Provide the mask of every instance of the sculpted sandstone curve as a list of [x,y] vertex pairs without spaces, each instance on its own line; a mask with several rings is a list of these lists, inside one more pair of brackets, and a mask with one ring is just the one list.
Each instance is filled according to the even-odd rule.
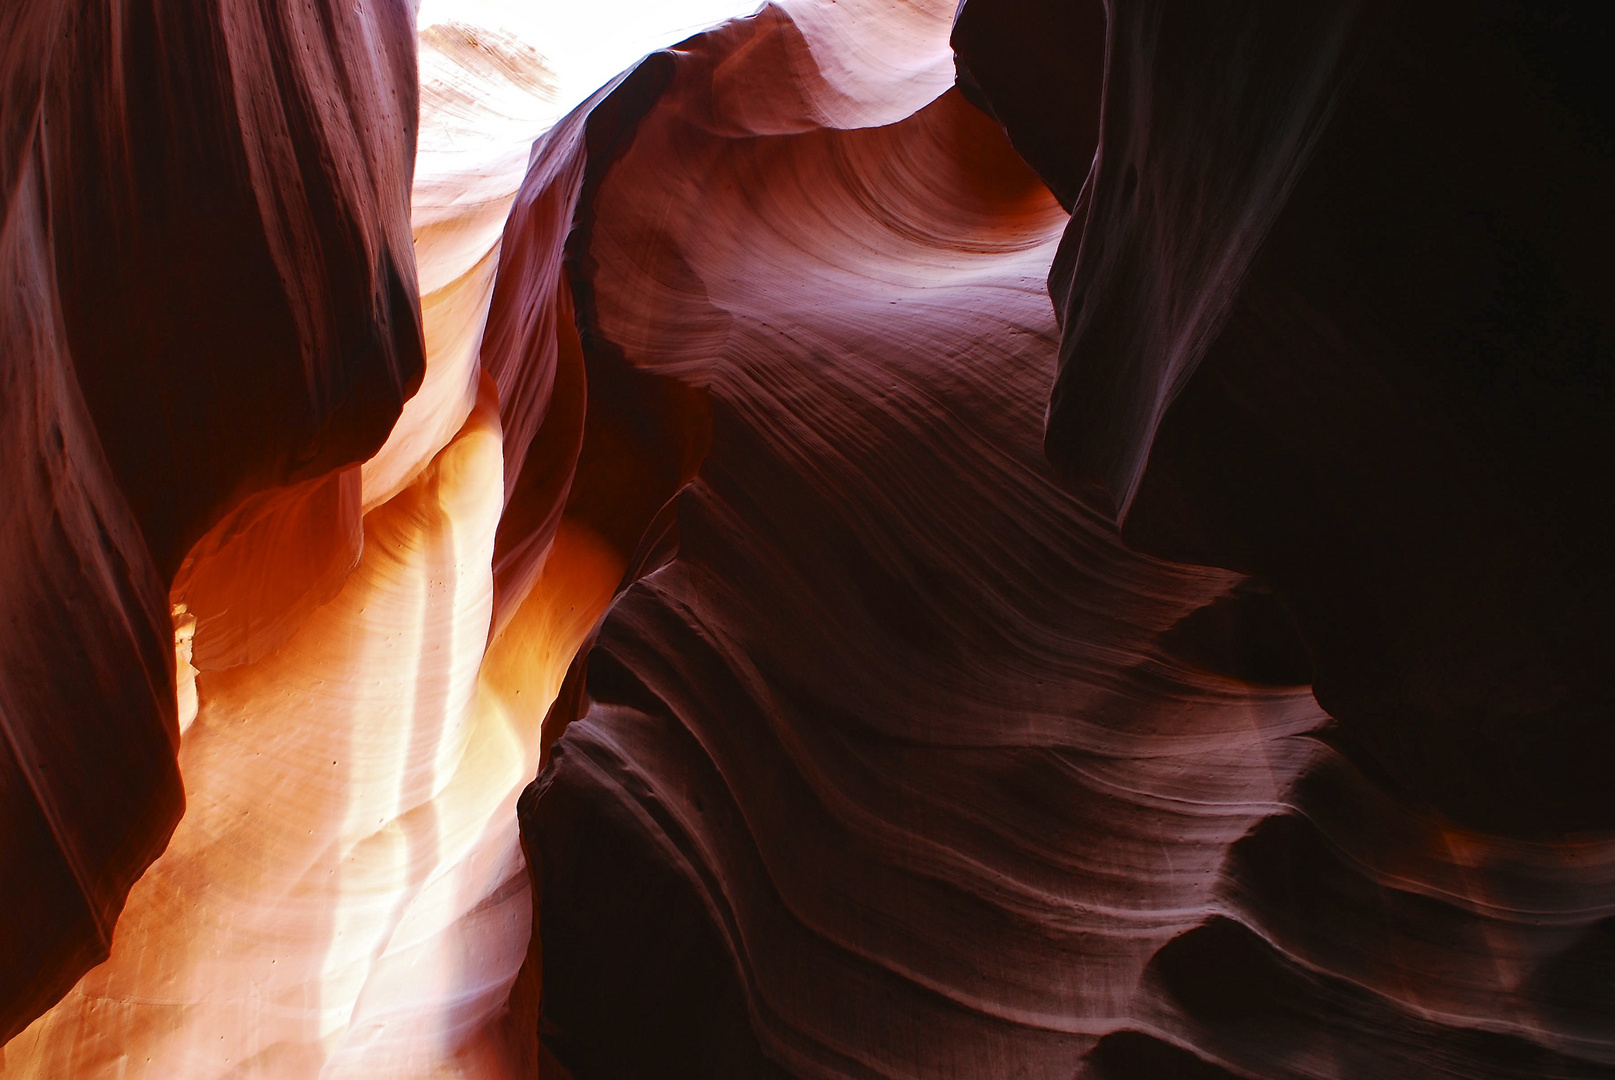
[[[0,849],[0,1037],[10,1037],[107,952],[125,893],[164,844],[181,811],[172,626],[165,596],[195,542],[228,548],[233,535],[296,535],[297,550],[286,567],[265,566],[283,585],[225,613],[210,583],[201,582],[185,625],[225,626],[247,622],[251,634],[220,628],[223,652],[253,648],[244,638],[285,632],[284,610],[312,608],[351,562],[353,486],[325,479],[378,448],[421,375],[421,340],[407,212],[415,129],[415,68],[407,10],[397,3],[319,13],[306,6],[118,4],[22,0],[1,12],[0,181],[5,199],[0,314],[5,369],[0,424],[5,495],[0,775],[6,838]],[[291,519],[316,505],[334,520],[269,525],[269,487],[307,482],[286,494]],[[226,558],[254,557],[238,546]]]
[[1609,36],[1589,5],[1316,3],[782,0],[648,56],[545,131],[556,90],[540,43],[461,23],[411,28],[408,5],[22,2],[0,10],[6,215],[0,241],[0,474],[6,481],[0,685],[0,1077],[50,1078],[1059,1078],[1607,1077],[1615,1068],[1615,817],[1607,786],[1609,330],[1610,115],[1590,75]]

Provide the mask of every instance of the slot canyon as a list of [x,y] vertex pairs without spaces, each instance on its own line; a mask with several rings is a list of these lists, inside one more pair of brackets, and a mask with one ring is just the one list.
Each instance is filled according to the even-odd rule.
[[1584,0],[771,0],[760,7],[547,0],[413,0],[0,0],[0,1080],[1613,1080],[1615,1049],[1615,103],[1615,10]]

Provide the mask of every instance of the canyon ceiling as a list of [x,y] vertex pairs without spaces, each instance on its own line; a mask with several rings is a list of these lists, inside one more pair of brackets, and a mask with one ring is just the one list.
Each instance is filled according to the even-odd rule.
[[0,29],[0,1078],[38,1080],[640,1080],[646,1078],[1152,1080],[1615,1077],[1615,102],[1603,80],[1615,42],[1603,5],[1545,0],[782,0],[649,55],[551,125],[558,89],[540,42],[452,21],[421,27],[406,0],[5,0]]

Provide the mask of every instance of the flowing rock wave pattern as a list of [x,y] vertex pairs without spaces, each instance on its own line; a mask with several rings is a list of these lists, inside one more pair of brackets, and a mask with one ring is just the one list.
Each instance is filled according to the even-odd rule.
[[782,0],[648,56],[545,131],[558,91],[542,45],[466,24],[413,27],[408,4],[22,0],[0,8],[1,497],[0,1076],[44,1080],[844,1078],[1587,1078],[1615,1076],[1615,800],[1609,797],[1610,467],[1612,117],[1593,77],[1610,37],[1592,5],[1131,0]]

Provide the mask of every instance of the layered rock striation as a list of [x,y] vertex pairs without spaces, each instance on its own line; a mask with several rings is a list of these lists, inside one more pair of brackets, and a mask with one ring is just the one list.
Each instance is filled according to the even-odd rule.
[[1615,1074],[1615,803],[1606,792],[1610,418],[1610,114],[1591,74],[1608,31],[1585,5],[1099,2],[788,0],[651,55],[539,136],[553,91],[542,56],[511,36],[454,25],[413,30],[406,5],[79,4],[28,0],[4,10],[1,472],[5,477],[0,789],[0,1076],[41,1078],[1250,1077],[1600,1077]]

